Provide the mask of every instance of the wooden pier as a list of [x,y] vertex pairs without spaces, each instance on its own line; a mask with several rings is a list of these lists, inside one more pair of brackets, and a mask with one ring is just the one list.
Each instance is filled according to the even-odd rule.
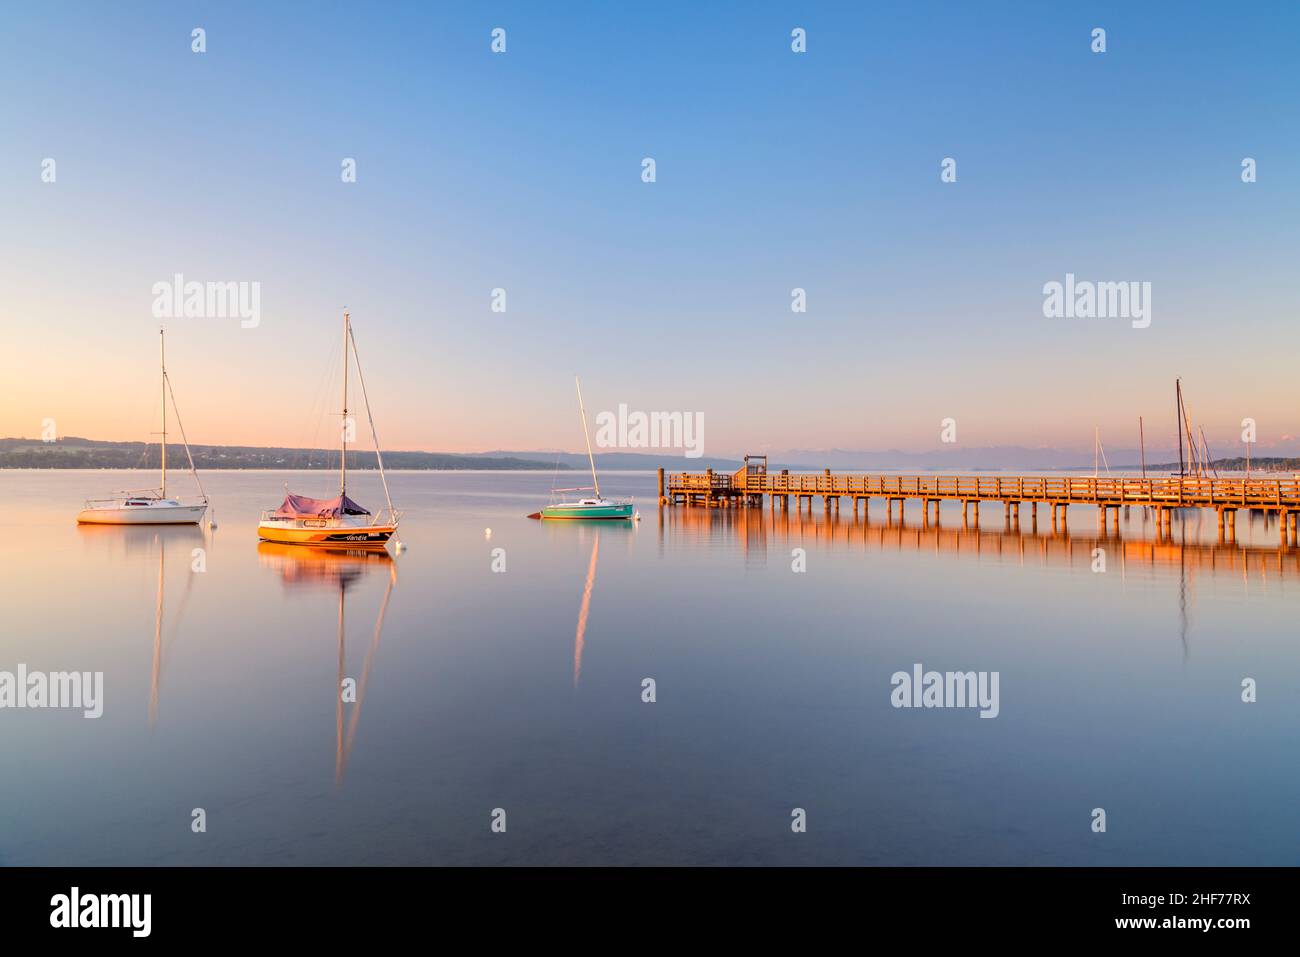
[[800,511],[820,497],[825,511],[839,510],[842,499],[851,500],[855,515],[873,499],[882,500],[890,518],[896,503],[900,513],[908,500],[921,503],[928,524],[932,505],[936,524],[941,501],[961,502],[964,522],[978,525],[981,503],[1002,503],[1007,524],[1019,524],[1022,503],[1029,503],[1032,523],[1037,526],[1039,504],[1051,507],[1052,528],[1066,524],[1069,506],[1097,507],[1100,524],[1105,525],[1114,509],[1113,522],[1118,529],[1119,509],[1135,506],[1153,508],[1162,527],[1169,525],[1172,509],[1204,508],[1216,510],[1220,529],[1233,535],[1237,510],[1246,509],[1279,513],[1282,538],[1295,538],[1300,507],[1300,478],[1154,478],[1054,476],[1050,477],[856,474],[769,471],[764,456],[746,456],[744,467],[732,473],[709,470],[699,473],[658,471],[659,504],[705,507],[763,507],[765,497],[772,509],[789,510],[792,497]]

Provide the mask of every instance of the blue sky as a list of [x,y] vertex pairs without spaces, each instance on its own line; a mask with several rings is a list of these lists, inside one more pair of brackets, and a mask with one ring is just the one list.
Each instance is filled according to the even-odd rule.
[[[0,409],[0,433],[35,435],[48,415],[64,434],[141,439],[154,418],[152,283],[171,277],[261,282],[262,323],[254,330],[223,319],[171,320],[168,351],[188,430],[195,441],[302,445],[319,436],[310,414],[345,305],[351,308],[385,445],[429,449],[579,447],[570,383],[582,373],[589,412],[617,407],[702,412],[711,456],[761,449],[936,447],[941,418],[956,417],[965,444],[1090,445],[1094,424],[1115,446],[1133,443],[1139,413],[1172,443],[1172,379],[1180,374],[1213,443],[1227,449],[1245,415],[1259,420],[1261,447],[1291,448],[1300,430],[1293,365],[1300,343],[1294,261],[1300,235],[1300,8],[1293,4],[437,4],[53,4],[2,14],[0,197],[5,213],[0,313],[9,341],[0,369],[13,392]],[[1043,318],[1041,286],[1070,272],[1095,280],[1152,282],[1153,324]],[[807,289],[808,313],[790,312],[791,288]],[[791,28],[807,29],[808,53],[790,51]],[[942,158],[957,159],[957,183],[939,182]],[[1255,157],[1260,181],[1243,185],[1239,164]],[[42,158],[57,159],[57,183],[40,182]],[[357,183],[340,182],[342,158],[357,159]],[[1107,29],[1107,52],[1090,52],[1090,30]],[[492,28],[507,30],[507,53],[489,51]],[[208,52],[191,53],[190,30],[206,29]],[[489,310],[494,287],[507,289],[507,313]],[[642,157],[656,159],[657,182],[640,181]]]

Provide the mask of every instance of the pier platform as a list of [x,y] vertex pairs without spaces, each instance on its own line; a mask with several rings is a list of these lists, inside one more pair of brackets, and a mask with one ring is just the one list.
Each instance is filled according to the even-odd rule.
[[658,472],[659,505],[698,507],[751,507],[789,510],[792,499],[799,511],[820,499],[825,511],[838,510],[842,501],[848,498],[856,515],[859,508],[868,509],[872,499],[882,501],[888,514],[910,501],[921,503],[928,523],[932,505],[936,524],[941,501],[961,502],[964,522],[978,525],[981,503],[1002,503],[1006,522],[1019,525],[1022,505],[1029,504],[1031,521],[1036,525],[1039,505],[1050,508],[1053,528],[1068,521],[1069,506],[1094,506],[1103,526],[1114,509],[1113,523],[1119,525],[1119,509],[1136,506],[1153,509],[1163,526],[1169,524],[1171,509],[1214,509],[1221,530],[1232,536],[1237,510],[1247,509],[1279,514],[1283,540],[1295,541],[1300,510],[1300,478],[1110,477],[970,475],[911,475],[856,473],[769,471],[765,456],[746,456],[744,467],[734,472]]

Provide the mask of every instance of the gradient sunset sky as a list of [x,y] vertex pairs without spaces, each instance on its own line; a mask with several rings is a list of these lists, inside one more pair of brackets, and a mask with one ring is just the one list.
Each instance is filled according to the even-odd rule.
[[[813,3],[42,4],[1,13],[0,231],[0,436],[36,436],[50,417],[63,435],[146,440],[158,417],[152,284],[172,278],[261,283],[261,326],[214,318],[168,320],[169,366],[191,442],[260,445],[332,444],[319,412],[344,306],[350,307],[382,439],[388,448],[468,451],[580,447],[571,377],[581,373],[589,415],[614,407],[704,413],[707,455],[821,447],[935,449],[943,417],[957,418],[962,445],[1091,446],[1094,424],[1111,446],[1135,445],[1137,415],[1146,415],[1148,445],[1173,444],[1173,378],[1180,376],[1215,451],[1233,452],[1243,416],[1259,421],[1259,454],[1297,449],[1300,337],[1300,7],[1293,3]],[[1152,282],[1152,326],[1138,331],[1123,319],[1044,319],[1042,285],[1070,272],[1084,280]],[[808,313],[791,313],[791,288],[807,289]],[[940,183],[942,158],[957,159],[958,182]],[[807,54],[790,51],[792,28],[807,29]],[[489,310],[492,288],[507,289],[508,312]],[[1242,158],[1258,161],[1258,183],[1241,182]],[[507,53],[490,52],[492,28],[507,30]],[[1107,29],[1107,53],[1090,51],[1092,28]],[[340,181],[342,158],[357,159],[357,183]],[[642,157],[657,160],[657,183],[641,182]],[[207,53],[191,53],[192,28],[206,29]],[[44,158],[57,161],[57,183],[40,181]]]

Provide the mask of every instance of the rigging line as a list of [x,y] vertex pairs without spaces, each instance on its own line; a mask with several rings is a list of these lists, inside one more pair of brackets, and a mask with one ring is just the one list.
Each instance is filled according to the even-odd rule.
[[334,374],[336,342],[331,347],[318,382],[311,405],[308,408],[307,416],[300,434],[306,434],[308,425],[315,423],[307,448],[307,468],[311,469],[312,453],[315,449],[322,421],[325,397],[333,383]]
[[1192,423],[1185,398],[1183,395],[1182,402],[1183,423],[1189,447],[1189,456],[1194,468],[1195,477],[1200,478],[1204,470],[1200,458],[1200,450],[1197,445],[1194,435]]
[[207,503],[207,497],[195,468],[183,425],[168,375],[164,371],[163,378],[170,396],[185,450],[191,473],[198,486],[201,496]]
[[333,376],[334,345],[327,354],[327,360],[322,366],[317,383],[312,394],[312,400],[308,407],[300,428],[294,433],[300,437],[312,436],[306,443],[307,467],[311,468],[311,455],[320,426],[320,416],[317,410],[322,405],[326,387]]
[[370,426],[381,477],[389,513],[390,520],[395,520],[395,515],[385,474],[379,442],[368,397],[353,333],[349,323],[348,328],[348,337],[356,363],[357,373]]
[[[307,424],[315,423],[309,438],[306,443],[306,468],[311,469],[313,452],[317,444],[323,411],[323,401],[324,389],[323,385],[317,389],[316,395],[308,409]],[[304,425],[304,434],[306,431],[306,425]],[[330,364],[332,371],[332,360]]]
[[1199,429],[1207,467],[1213,470],[1215,479],[1219,477],[1217,467],[1213,466],[1213,461],[1205,435],[1203,426],[1200,426]]

